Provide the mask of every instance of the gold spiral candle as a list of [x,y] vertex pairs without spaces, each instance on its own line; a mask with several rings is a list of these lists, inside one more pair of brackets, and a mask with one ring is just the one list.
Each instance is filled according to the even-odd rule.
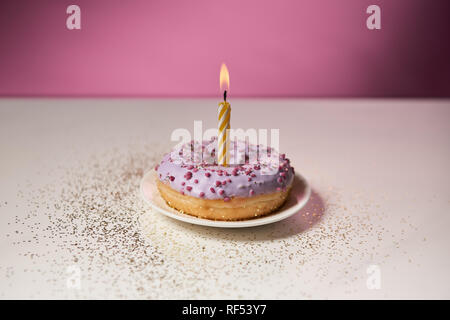
[[224,101],[219,104],[219,114],[218,119],[219,123],[218,132],[218,164],[220,165],[227,166],[229,162],[228,159],[229,132],[226,130],[230,129],[230,118],[231,108],[229,102]]
[[229,135],[230,123],[231,109],[230,104],[226,101],[227,95],[227,90],[229,90],[229,73],[227,68],[225,64],[222,64],[220,72],[220,88],[224,93],[224,102],[219,103],[218,118],[218,149],[217,156],[218,164],[223,166],[227,166],[229,162]]

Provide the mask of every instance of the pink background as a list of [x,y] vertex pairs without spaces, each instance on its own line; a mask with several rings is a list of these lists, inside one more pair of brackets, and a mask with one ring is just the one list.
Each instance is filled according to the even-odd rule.
[[[365,0],[279,0],[275,1],[223,0],[162,1],[142,0],[123,1],[113,0],[38,0],[2,0],[0,6],[0,95],[9,96],[218,96],[219,70],[221,62],[228,64],[231,81],[230,96],[256,96],[383,97],[387,96],[450,97],[450,0],[391,0],[387,1]],[[366,28],[366,7],[371,4],[379,4],[382,11],[382,30],[370,31]],[[66,7],[74,3],[81,7],[82,30],[66,30]]]

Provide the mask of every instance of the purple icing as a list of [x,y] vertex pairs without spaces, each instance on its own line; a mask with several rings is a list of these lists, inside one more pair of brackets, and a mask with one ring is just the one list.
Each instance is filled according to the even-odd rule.
[[273,149],[260,145],[253,145],[240,141],[236,142],[230,141],[230,160],[231,164],[226,167],[217,165],[215,161],[216,139],[209,141],[197,142],[193,141],[165,155],[159,165],[155,168],[161,181],[170,185],[171,188],[178,191],[182,194],[190,195],[198,198],[211,199],[222,199],[226,201],[233,197],[250,197],[284,190],[291,185],[294,178],[294,168],[290,166],[290,162],[284,154],[280,155]]

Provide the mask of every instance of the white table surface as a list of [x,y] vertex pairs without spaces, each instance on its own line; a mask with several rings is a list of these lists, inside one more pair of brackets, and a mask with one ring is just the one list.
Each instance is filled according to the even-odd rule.
[[321,298],[450,298],[450,100],[358,100],[232,99],[232,128],[279,128],[281,149],[286,152],[296,169],[310,181],[314,194],[306,208],[291,218],[272,225],[241,230],[222,230],[176,222],[151,211],[139,197],[138,186],[142,174],[153,167],[162,152],[169,150],[171,132],[177,128],[193,129],[193,120],[203,120],[205,129],[216,125],[217,99],[0,99],[0,298],[250,298],[298,299]]

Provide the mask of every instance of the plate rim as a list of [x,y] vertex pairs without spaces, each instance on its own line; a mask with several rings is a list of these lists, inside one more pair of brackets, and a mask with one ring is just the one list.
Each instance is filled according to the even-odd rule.
[[157,212],[173,219],[196,225],[223,228],[237,228],[254,227],[269,224],[283,220],[295,214],[305,206],[309,200],[312,192],[310,185],[306,179],[296,171],[295,176],[303,182],[305,186],[304,196],[301,201],[294,206],[280,212],[254,219],[239,221],[233,221],[211,220],[180,213],[179,214],[168,211],[154,204],[151,200],[146,198],[143,188],[144,182],[148,176],[152,174],[153,168],[145,173],[140,182],[139,189],[140,196],[144,201],[147,204]]

